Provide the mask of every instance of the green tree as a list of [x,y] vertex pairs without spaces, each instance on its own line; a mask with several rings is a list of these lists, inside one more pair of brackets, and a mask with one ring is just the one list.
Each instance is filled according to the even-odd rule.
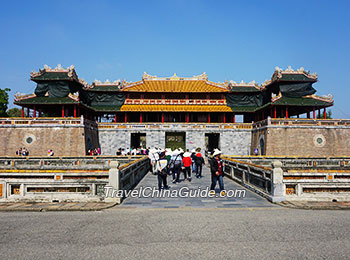
[[[332,119],[332,111],[330,110],[329,109],[326,113],[326,119]],[[317,115],[318,120],[319,119],[323,119],[324,117],[323,113],[321,113]]]
[[6,89],[0,89],[0,117],[6,117],[7,115],[6,111],[7,111],[9,99],[9,96],[7,92],[11,90],[8,88],[4,88]]
[[[17,108],[12,108],[7,110],[7,115],[10,117],[21,117],[21,113],[22,113],[21,109]],[[24,116],[26,116],[26,112],[25,111]]]

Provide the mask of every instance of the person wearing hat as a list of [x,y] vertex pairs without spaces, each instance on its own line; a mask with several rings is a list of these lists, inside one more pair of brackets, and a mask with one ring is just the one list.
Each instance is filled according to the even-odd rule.
[[225,165],[220,157],[222,152],[218,149],[214,149],[213,157],[210,160],[210,165],[212,181],[210,191],[211,194],[215,194],[215,187],[217,182],[219,182],[219,184],[221,195],[225,195],[223,179],[223,175],[224,167]]
[[[183,162],[184,177],[184,181],[189,180],[187,181],[191,182],[191,166],[192,162],[191,155],[189,152],[185,152],[183,155],[182,164]],[[188,180],[187,178],[188,175]]]
[[196,154],[194,158],[195,163],[196,167],[196,176],[197,178],[201,178],[202,176],[202,167],[205,163],[203,158],[200,152],[201,150],[201,148],[197,148],[196,150]]
[[181,174],[182,161],[182,157],[180,151],[177,149],[173,151],[172,156],[169,163],[169,167],[172,172],[173,178],[173,183],[179,182],[180,172]]
[[164,189],[168,189],[169,187],[167,184],[168,166],[167,168],[168,163],[166,159],[165,158],[165,152],[161,152],[159,156],[160,156],[160,158],[156,163],[156,172],[158,179],[158,187],[159,191],[162,187],[162,183]]
[[156,163],[159,159],[159,155],[157,150],[155,149],[151,149],[148,156],[150,160],[151,170],[152,173],[155,174],[156,174]]

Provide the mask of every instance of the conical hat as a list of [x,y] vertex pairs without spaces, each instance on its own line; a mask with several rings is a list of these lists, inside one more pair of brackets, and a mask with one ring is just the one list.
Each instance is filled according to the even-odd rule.
[[214,149],[213,157],[214,156],[215,156],[219,154],[223,154],[222,153],[219,149]]
[[188,152],[186,152],[182,155],[185,157],[190,157],[192,155]]

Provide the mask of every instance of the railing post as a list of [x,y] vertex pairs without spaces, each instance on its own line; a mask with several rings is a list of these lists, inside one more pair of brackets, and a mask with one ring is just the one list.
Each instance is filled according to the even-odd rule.
[[273,161],[272,165],[273,171],[272,169],[271,184],[271,198],[272,202],[280,202],[285,200],[284,194],[285,194],[283,181],[283,177],[282,162],[280,161],[277,160]]
[[116,197],[116,195],[119,189],[119,171],[118,166],[119,168],[119,162],[117,161],[111,161],[110,166],[111,167],[109,170],[108,188],[105,188],[105,197],[106,195],[105,201],[108,202],[113,202],[120,203],[122,198]]

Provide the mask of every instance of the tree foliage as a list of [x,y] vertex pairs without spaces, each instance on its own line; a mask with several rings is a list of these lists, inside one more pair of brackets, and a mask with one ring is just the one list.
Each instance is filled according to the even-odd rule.
[[[7,115],[10,117],[21,117],[21,113],[22,113],[21,109],[17,108],[12,108],[7,110]],[[26,112],[25,111],[24,116],[26,116]]]
[[9,99],[8,91],[10,91],[10,89],[6,88],[4,89],[0,89],[0,117],[6,117],[7,115],[6,111],[7,111]]
[[[330,110],[329,109],[326,113],[326,119],[332,119],[332,111]],[[324,117],[323,113],[321,113],[317,115],[317,119],[323,119]]]

